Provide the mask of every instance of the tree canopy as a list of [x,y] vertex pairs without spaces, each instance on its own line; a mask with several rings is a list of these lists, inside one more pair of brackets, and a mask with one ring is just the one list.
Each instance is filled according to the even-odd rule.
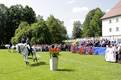
[[5,31],[6,25],[5,27],[6,23],[6,20],[7,22],[6,17],[6,13],[8,9],[4,4],[0,4],[0,44],[4,44],[6,41],[7,40],[5,36],[6,34],[6,29]]
[[15,36],[11,38],[13,39],[11,40],[13,44],[15,44],[19,42],[21,42],[23,36],[24,37],[29,36],[29,37],[31,40],[31,45],[42,44],[47,44],[58,43],[62,43],[62,40],[67,38],[67,34],[64,24],[63,26],[63,21],[61,21],[58,19],[54,18],[54,16],[50,16],[47,21],[42,20],[42,19],[39,21],[30,25],[26,22],[22,22],[19,26],[15,31]]
[[81,29],[82,25],[80,21],[75,21],[73,25],[72,37],[75,39],[76,38],[81,38],[82,36],[82,27]]
[[67,33],[66,29],[64,25],[64,22],[59,20],[59,19],[54,18],[53,14],[52,16],[51,14],[50,17],[49,16],[46,22],[47,25],[50,29],[51,30],[54,43],[62,43],[62,39],[63,40],[67,39]]
[[90,11],[89,12],[86,16],[86,18],[83,24],[83,37],[86,37],[88,35],[90,37],[92,37],[97,36],[95,37],[100,36],[102,36],[102,21],[99,19],[104,15],[104,11],[103,13],[100,8],[95,8],[97,9],[94,9]]
[[27,6],[25,8],[21,5],[16,4],[18,5],[13,5],[9,7],[9,8],[4,5],[5,4],[0,4],[0,45],[4,44],[8,44],[10,41],[13,36],[14,38],[15,32],[16,28],[17,29],[21,22],[25,21],[26,22],[30,25],[35,22],[37,22],[36,14],[35,13],[31,7]]
[[23,8],[23,14],[22,18],[23,16],[23,21],[25,21],[29,24],[31,24],[35,22],[36,22],[36,15],[32,8],[28,6],[25,6],[24,10]]
[[53,42],[52,33],[51,33],[49,28],[48,27],[45,23],[44,21],[39,21],[39,22],[31,24],[31,26],[26,22],[22,22],[19,26],[17,30],[16,28],[15,35],[12,39],[13,40],[11,40],[13,44],[15,44],[19,42],[20,43],[22,39],[22,37],[24,37],[28,36],[31,40],[31,45],[42,44],[52,44]]

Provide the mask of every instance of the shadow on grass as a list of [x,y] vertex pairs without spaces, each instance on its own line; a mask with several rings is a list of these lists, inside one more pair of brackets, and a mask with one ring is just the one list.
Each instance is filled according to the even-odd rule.
[[[33,59],[31,55],[27,58],[29,59]],[[34,56],[34,58],[35,58],[35,57]]]
[[32,57],[28,57],[28,59],[34,59]]
[[57,69],[57,71],[65,71],[70,72],[75,70],[69,69]]
[[34,64],[29,65],[32,66],[34,67],[35,66],[45,65],[49,65],[44,62],[38,62]]

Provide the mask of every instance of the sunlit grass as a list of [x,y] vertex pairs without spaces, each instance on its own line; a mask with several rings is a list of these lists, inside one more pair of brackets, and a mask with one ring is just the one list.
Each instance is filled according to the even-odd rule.
[[0,52],[0,80],[120,80],[121,72],[121,64],[115,63],[106,62],[104,59],[104,55],[84,55],[74,54],[70,52],[60,52],[59,59],[58,70],[56,71],[52,71],[50,70],[49,61],[49,52],[37,52],[41,57],[42,58],[38,58],[38,63],[33,64],[33,61],[31,56],[29,56],[28,61],[30,62],[28,66],[25,66],[25,63],[22,55],[17,53],[9,52],[5,49],[1,49]]

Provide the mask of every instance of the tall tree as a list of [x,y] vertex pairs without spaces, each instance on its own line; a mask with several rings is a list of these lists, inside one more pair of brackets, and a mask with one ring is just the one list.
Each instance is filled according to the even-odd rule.
[[45,21],[40,21],[31,25],[32,27],[32,37],[31,42],[32,40],[32,44],[52,44],[53,42],[52,33],[51,33],[49,28],[45,23]]
[[22,18],[23,6],[19,5],[14,5],[9,8],[8,9],[6,13],[6,23],[5,27],[6,33],[5,37],[8,38],[4,41],[7,43],[10,41],[11,37],[13,37],[16,29],[17,29],[22,20]]
[[5,38],[6,31],[5,27],[6,21],[6,14],[5,14],[8,9],[4,4],[0,4],[0,45],[5,43],[6,37]]
[[81,26],[82,26],[80,21],[75,21],[73,25],[72,37],[75,39],[76,38],[81,38],[82,36],[82,31]]
[[102,12],[100,8],[98,8],[91,10],[86,16],[86,18],[83,24],[83,30],[84,34],[83,32],[83,37],[86,37],[88,34],[89,37],[100,36],[102,35],[102,23],[100,19],[104,14],[104,12]]
[[25,6],[24,10],[23,11],[23,21],[25,21],[29,24],[31,24],[35,22],[36,22],[36,15],[32,8],[28,6]]
[[50,29],[51,30],[54,42],[55,43],[61,43],[62,41],[63,40],[67,38],[67,33],[66,29],[64,25],[64,22],[59,20],[59,19],[54,18],[54,16],[53,15],[49,15],[51,16],[47,19],[46,23],[47,25]]
[[93,36],[98,37],[98,36],[102,36],[102,21],[99,19],[103,16],[103,12],[99,9],[95,12],[95,14],[91,22],[90,23],[90,28],[93,33]]

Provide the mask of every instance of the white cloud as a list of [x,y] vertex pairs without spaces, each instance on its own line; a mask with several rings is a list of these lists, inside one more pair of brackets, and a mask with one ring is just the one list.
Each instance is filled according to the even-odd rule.
[[90,8],[86,7],[82,7],[81,10],[83,11],[87,10],[86,11]]
[[107,8],[106,13],[111,10],[109,8],[108,10]]
[[73,25],[74,21],[80,21],[82,25],[84,21],[84,19],[71,19],[70,21]]
[[75,0],[70,0],[72,1],[67,1],[68,4],[71,4],[75,2]]
[[72,12],[76,13],[82,11],[86,11],[90,8],[86,7],[80,7],[82,8],[78,7],[74,7],[72,10]]
[[81,8],[79,7],[74,7],[72,10],[72,12],[76,13],[81,11]]

